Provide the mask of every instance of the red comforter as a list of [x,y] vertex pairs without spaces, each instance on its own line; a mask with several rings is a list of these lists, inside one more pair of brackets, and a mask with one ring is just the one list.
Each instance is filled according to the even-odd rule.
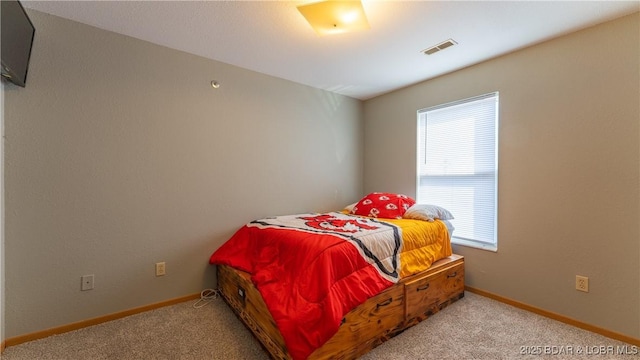
[[[389,222],[339,213],[322,214],[304,214],[257,220],[242,227],[210,257],[210,264],[224,264],[250,273],[253,282],[261,294],[285,341],[288,350],[294,359],[305,359],[316,349],[323,345],[339,328],[342,318],[355,307],[398,281],[400,277],[400,254],[403,250],[402,228]],[[448,253],[443,256],[451,255],[447,236]]]

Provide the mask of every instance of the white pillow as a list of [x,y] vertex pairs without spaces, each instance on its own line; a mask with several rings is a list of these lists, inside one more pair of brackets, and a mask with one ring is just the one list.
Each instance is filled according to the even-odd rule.
[[414,204],[404,213],[403,218],[408,219],[412,219],[423,220],[427,221],[432,222],[436,219],[445,220],[450,220],[454,219],[453,215],[447,210],[441,207],[436,205],[422,204]]
[[354,203],[350,204],[344,207],[343,211],[345,211],[349,213],[351,213],[351,212],[356,205],[358,203]]

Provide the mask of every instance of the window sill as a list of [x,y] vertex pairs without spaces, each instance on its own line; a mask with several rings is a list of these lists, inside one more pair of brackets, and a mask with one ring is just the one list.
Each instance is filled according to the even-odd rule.
[[474,248],[493,252],[497,252],[497,244],[493,244],[481,243],[473,241],[452,237],[451,242],[453,245],[457,245]]

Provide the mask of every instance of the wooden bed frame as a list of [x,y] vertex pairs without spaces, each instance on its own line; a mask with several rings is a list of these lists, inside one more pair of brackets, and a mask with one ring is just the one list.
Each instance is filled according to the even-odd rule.
[[[355,359],[408,328],[423,320],[464,296],[464,257],[455,254],[447,258],[438,261],[425,271],[403,279],[381,293],[369,299],[348,313],[343,319],[338,332],[321,347],[312,353],[308,359]],[[217,265],[218,287],[225,300],[240,319],[252,332],[274,359],[291,359],[281,335],[260,294],[251,281],[248,273],[223,265]]]

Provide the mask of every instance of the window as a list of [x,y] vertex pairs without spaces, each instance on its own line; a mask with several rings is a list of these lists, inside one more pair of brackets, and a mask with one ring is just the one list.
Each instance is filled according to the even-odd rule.
[[451,221],[455,228],[452,239],[453,243],[497,251],[497,174],[498,114],[499,96],[496,92],[472,98],[424,109],[418,111],[417,202],[423,204],[434,204],[447,208],[456,218]]

